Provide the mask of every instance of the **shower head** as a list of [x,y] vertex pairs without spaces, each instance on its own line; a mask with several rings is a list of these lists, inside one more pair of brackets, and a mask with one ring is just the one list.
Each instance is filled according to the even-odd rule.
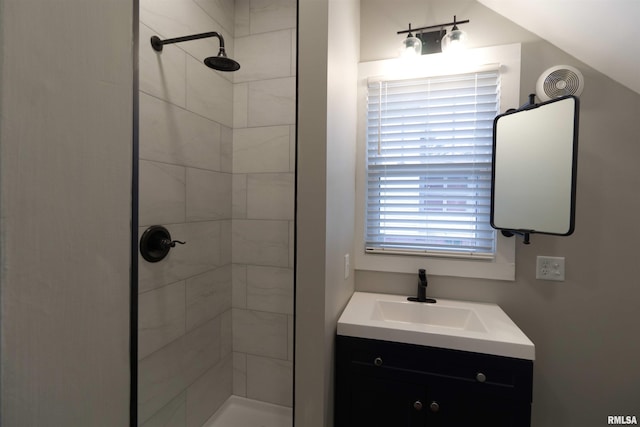
[[156,36],[155,35],[151,37],[151,45],[155,51],[160,52],[163,50],[163,45],[211,37],[215,37],[219,38],[220,48],[218,56],[213,57],[209,57],[204,60],[205,65],[213,69],[226,72],[237,71],[240,67],[239,63],[227,57],[224,42],[224,38],[218,32],[208,32],[199,34],[163,40]]
[[209,57],[204,60],[205,65],[213,69],[220,71],[227,72],[231,72],[236,71],[240,68],[240,64],[234,60],[227,57],[224,47],[221,47],[218,56],[213,57]]

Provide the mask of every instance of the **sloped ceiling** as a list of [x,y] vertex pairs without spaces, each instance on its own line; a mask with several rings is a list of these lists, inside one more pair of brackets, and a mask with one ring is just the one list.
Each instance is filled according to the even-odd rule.
[[640,21],[640,0],[477,0],[483,5],[551,43],[602,73],[640,94]]

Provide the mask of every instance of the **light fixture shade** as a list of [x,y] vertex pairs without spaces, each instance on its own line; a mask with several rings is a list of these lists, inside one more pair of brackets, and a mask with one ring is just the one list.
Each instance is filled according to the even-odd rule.
[[454,52],[466,49],[467,34],[463,31],[454,26],[451,32],[447,33],[443,38],[441,43],[441,47],[443,52]]
[[403,40],[401,50],[401,57],[412,57],[421,55],[422,51],[422,42],[419,38],[415,37],[410,34],[407,38]]

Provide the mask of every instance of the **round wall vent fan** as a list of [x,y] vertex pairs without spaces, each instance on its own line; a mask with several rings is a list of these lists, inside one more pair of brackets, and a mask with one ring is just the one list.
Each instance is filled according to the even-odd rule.
[[558,65],[550,68],[543,72],[537,81],[536,94],[541,101],[546,101],[555,98],[567,95],[579,96],[582,92],[584,87],[584,78],[581,72],[574,67],[566,65]]

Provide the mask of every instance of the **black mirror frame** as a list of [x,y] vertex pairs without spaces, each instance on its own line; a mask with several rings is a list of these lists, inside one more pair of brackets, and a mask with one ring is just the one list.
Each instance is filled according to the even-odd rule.
[[[535,95],[531,94],[529,103],[517,109],[511,109],[506,112],[495,117],[493,125],[492,175],[491,182],[491,195],[490,224],[493,228],[501,231],[504,236],[509,237],[516,235],[522,236],[525,244],[530,244],[530,234],[534,233],[561,236],[569,236],[575,231],[576,191],[577,176],[578,144],[579,118],[580,103],[578,97],[571,95],[560,97],[541,103],[535,104]],[[573,129],[573,140],[572,151],[570,209],[569,228],[566,233],[557,233],[523,228],[519,229],[505,228],[496,225],[494,221],[496,160],[497,142],[497,125],[500,118],[524,111],[542,107],[546,105],[565,100],[568,99],[573,99],[575,103]]]

